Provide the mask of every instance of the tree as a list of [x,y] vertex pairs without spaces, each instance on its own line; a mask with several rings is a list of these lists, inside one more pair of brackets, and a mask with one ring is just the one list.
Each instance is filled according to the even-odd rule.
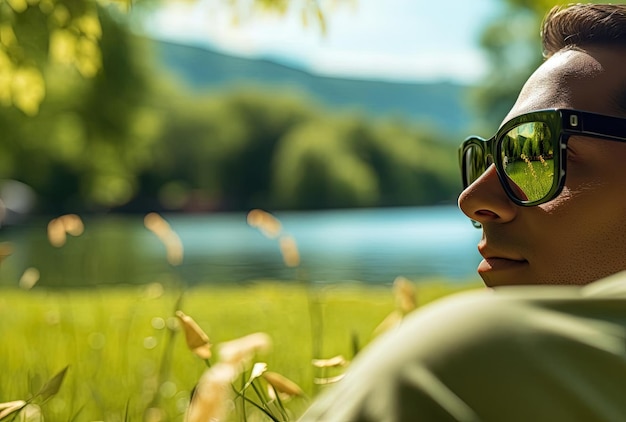
[[[142,39],[129,32],[129,18],[140,16],[157,5],[178,0],[0,0],[0,121],[3,131],[0,147],[0,178],[17,179],[35,188],[45,207],[43,211],[56,212],[77,207],[95,209],[117,207],[127,202],[143,189],[141,178],[147,168],[154,165],[156,157],[152,150],[162,131],[161,109],[151,104],[149,99],[154,97],[153,72],[145,66],[151,61]],[[284,14],[288,2],[284,0],[253,0],[252,6]],[[312,14],[318,2],[306,0],[302,7]],[[235,13],[243,6],[233,2]]]
[[[165,3],[184,2],[190,0],[5,0],[0,3],[0,106],[14,106],[27,115],[32,116],[37,114],[46,92],[46,84],[44,68],[50,63],[61,64],[75,68],[83,77],[90,78],[98,74],[102,67],[102,54],[100,42],[103,34],[101,22],[104,13],[110,13],[123,20],[125,13],[136,7],[140,19],[141,14]],[[304,22],[309,22],[309,16],[313,15],[324,32],[325,21],[320,4],[317,0],[302,0],[300,5]],[[260,10],[284,13],[292,2],[288,0],[253,0],[252,7]],[[230,4],[236,12],[240,12],[244,6],[235,1]]]

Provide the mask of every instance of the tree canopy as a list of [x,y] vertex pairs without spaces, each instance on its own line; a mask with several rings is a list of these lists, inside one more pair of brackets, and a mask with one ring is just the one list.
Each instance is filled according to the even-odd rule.
[[[148,40],[132,34],[127,24],[128,10],[147,11],[156,4],[148,0],[6,0],[0,4],[0,124],[4,128],[0,145],[0,179],[16,179],[32,187],[40,200],[40,211],[50,213],[83,210],[144,210],[158,208],[177,210],[242,210],[255,207],[295,209],[364,206],[422,205],[454,201],[460,188],[455,148],[429,128],[417,127],[401,120],[376,119],[353,113],[330,113],[309,99],[246,86],[234,91],[195,92],[155,67]],[[475,103],[493,129],[514,101],[523,81],[542,60],[539,36],[540,21],[553,2],[544,0],[505,0],[502,16],[487,27],[481,40],[492,64],[489,78],[477,92]],[[302,0],[303,21],[312,18],[324,29],[324,16],[317,1]],[[290,3],[286,0],[255,0],[254,6],[283,14]],[[235,10],[245,2],[233,2]]]

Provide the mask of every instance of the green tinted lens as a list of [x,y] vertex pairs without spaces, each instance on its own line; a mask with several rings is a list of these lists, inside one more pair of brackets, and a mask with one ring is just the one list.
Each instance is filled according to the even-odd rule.
[[471,144],[466,148],[463,159],[465,183],[465,187],[469,186],[472,183],[485,172],[486,168],[485,155],[484,151],[479,145]]
[[499,151],[502,167],[508,179],[508,183],[510,190],[519,200],[533,202],[545,198],[551,190],[554,183],[555,168],[554,147],[551,131],[547,124],[542,122],[532,122],[520,125],[510,130],[501,140],[501,145]]

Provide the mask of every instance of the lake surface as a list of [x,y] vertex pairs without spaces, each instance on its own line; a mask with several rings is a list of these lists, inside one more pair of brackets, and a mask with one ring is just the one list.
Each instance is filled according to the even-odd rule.
[[[15,251],[0,267],[0,285],[15,284],[26,268],[35,266],[41,273],[40,286],[90,286],[102,284],[139,284],[157,281],[172,281],[190,284],[215,282],[238,283],[261,279],[293,280],[297,274],[283,264],[277,240],[265,237],[258,230],[247,225],[245,213],[195,215],[163,215],[184,244],[184,260],[181,266],[173,267],[166,263],[164,245],[143,224],[143,216],[114,216],[85,219],[85,234],[71,239],[61,248],[51,247],[46,236],[46,221],[33,222],[27,225],[0,230],[0,241],[12,241]],[[282,222],[283,232],[296,240],[301,259],[299,276],[317,282],[361,281],[368,283],[391,283],[396,276],[402,275],[414,280],[440,278],[455,281],[477,280],[476,267],[481,258],[475,248],[481,234],[455,206],[435,207],[348,210],[305,212],[278,212],[274,215]]]

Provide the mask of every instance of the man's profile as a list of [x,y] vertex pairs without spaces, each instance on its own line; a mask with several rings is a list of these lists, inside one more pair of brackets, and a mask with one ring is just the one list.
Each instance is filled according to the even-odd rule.
[[344,380],[321,396],[305,414],[302,421],[626,421],[626,286],[626,216],[626,5],[576,5],[551,9],[544,20],[542,35],[545,61],[525,83],[516,102],[492,139],[470,137],[462,144],[459,155],[464,184],[458,206],[484,233],[477,247],[483,258],[477,269],[487,286],[497,288],[455,295],[416,311],[395,331],[374,342],[354,361]]

